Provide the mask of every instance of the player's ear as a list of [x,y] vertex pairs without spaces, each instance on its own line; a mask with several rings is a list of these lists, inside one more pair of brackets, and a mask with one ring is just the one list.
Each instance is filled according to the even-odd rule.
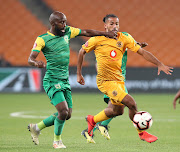
[[104,24],[104,28],[106,29],[107,28],[107,24],[105,22]]

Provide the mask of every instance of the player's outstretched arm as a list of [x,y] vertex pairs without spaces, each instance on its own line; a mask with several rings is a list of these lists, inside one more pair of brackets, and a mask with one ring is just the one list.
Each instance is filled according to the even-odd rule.
[[81,30],[81,34],[78,36],[85,36],[89,37],[98,36],[107,36],[107,37],[116,39],[117,35],[117,33],[113,32],[109,32],[99,31],[87,29],[85,30]]
[[173,101],[173,106],[175,110],[176,108],[176,102],[179,98],[179,102],[180,105],[180,101],[179,97],[180,99],[180,89],[175,96],[175,97]]
[[145,42],[139,43],[141,42],[137,42],[137,44],[141,46],[142,48],[147,46],[148,44]]
[[86,84],[85,83],[84,79],[81,72],[82,70],[82,65],[84,58],[84,57],[86,53],[86,52],[82,47],[79,52],[78,58],[77,69],[77,82],[81,84],[82,85]]
[[156,65],[157,65],[158,69],[158,75],[159,75],[161,71],[162,71],[168,75],[171,75],[173,71],[172,69],[174,68],[165,65],[158,60],[154,55],[147,51],[142,48],[141,48],[136,52],[142,56],[148,61]]
[[44,62],[42,61],[37,61],[36,59],[39,53],[35,51],[32,51],[28,59],[28,63],[32,66],[35,66],[39,68],[44,68],[46,66]]

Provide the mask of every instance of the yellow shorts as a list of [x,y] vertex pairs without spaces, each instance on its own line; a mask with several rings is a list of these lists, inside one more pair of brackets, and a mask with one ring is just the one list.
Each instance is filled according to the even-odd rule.
[[110,97],[111,101],[112,104],[115,105],[124,105],[121,102],[123,99],[127,94],[125,91],[125,87],[124,82],[116,81],[107,81],[97,80],[97,84],[98,88],[101,92],[105,94],[109,97]]

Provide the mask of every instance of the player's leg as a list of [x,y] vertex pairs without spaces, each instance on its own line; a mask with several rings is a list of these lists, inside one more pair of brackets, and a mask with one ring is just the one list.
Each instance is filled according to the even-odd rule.
[[64,94],[64,96],[68,105],[68,115],[66,119],[67,120],[69,120],[71,117],[72,112],[73,102],[71,92],[72,91],[68,89],[63,92]]
[[54,121],[56,117],[58,114],[58,112],[55,113],[47,118],[43,120],[36,124],[30,124],[29,123],[28,128],[31,133],[32,139],[35,145],[39,145],[39,141],[38,138],[40,134],[40,131],[45,128],[50,126],[54,125]]
[[[129,116],[132,121],[134,116],[137,112],[137,108],[136,103],[132,97],[128,94],[129,95],[126,95],[122,101],[122,103],[128,107],[129,109]],[[152,135],[145,131],[139,130],[137,129],[139,136],[141,140],[144,140],[150,143],[153,142],[155,142],[158,138],[156,136]]]
[[58,112],[58,114],[54,121],[54,140],[53,147],[56,148],[65,148],[67,147],[63,145],[61,137],[62,132],[64,127],[65,121],[67,117],[69,112],[68,105],[65,99],[64,94],[62,91],[59,91],[55,93],[51,101],[51,102],[56,108]]
[[[111,81],[100,81],[100,84],[97,80],[97,85],[99,90],[104,93],[106,93],[111,99],[112,104],[114,102],[115,103],[114,105],[115,105],[118,100],[120,101],[128,94],[125,91],[125,87],[123,82]],[[115,110],[119,108],[119,107],[122,108],[122,106],[119,106],[118,108],[119,103],[117,103],[117,106],[111,106],[113,105],[109,103],[108,107],[96,115],[95,116],[89,115],[86,118],[86,119],[88,123],[88,132],[90,135],[93,129],[96,124],[97,123],[106,120],[115,116],[117,116],[123,114],[123,110]],[[122,105],[121,102],[120,104]],[[124,110],[124,107],[123,108]]]

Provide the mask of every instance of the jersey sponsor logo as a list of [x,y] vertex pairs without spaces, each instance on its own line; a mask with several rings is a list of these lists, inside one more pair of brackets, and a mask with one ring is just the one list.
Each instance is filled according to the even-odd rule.
[[66,42],[67,44],[69,40],[67,34],[66,36],[65,34],[64,39]]
[[120,47],[118,48],[122,47],[122,42],[120,41],[118,41],[116,45],[118,46],[116,47]]
[[61,89],[61,87],[59,83],[54,85],[56,89]]
[[110,53],[110,55],[113,59],[114,58],[117,56],[117,52],[114,50],[113,49]]
[[85,47],[88,47],[88,40],[85,44]]
[[33,46],[33,50],[34,49],[37,47],[37,43],[35,42]]

